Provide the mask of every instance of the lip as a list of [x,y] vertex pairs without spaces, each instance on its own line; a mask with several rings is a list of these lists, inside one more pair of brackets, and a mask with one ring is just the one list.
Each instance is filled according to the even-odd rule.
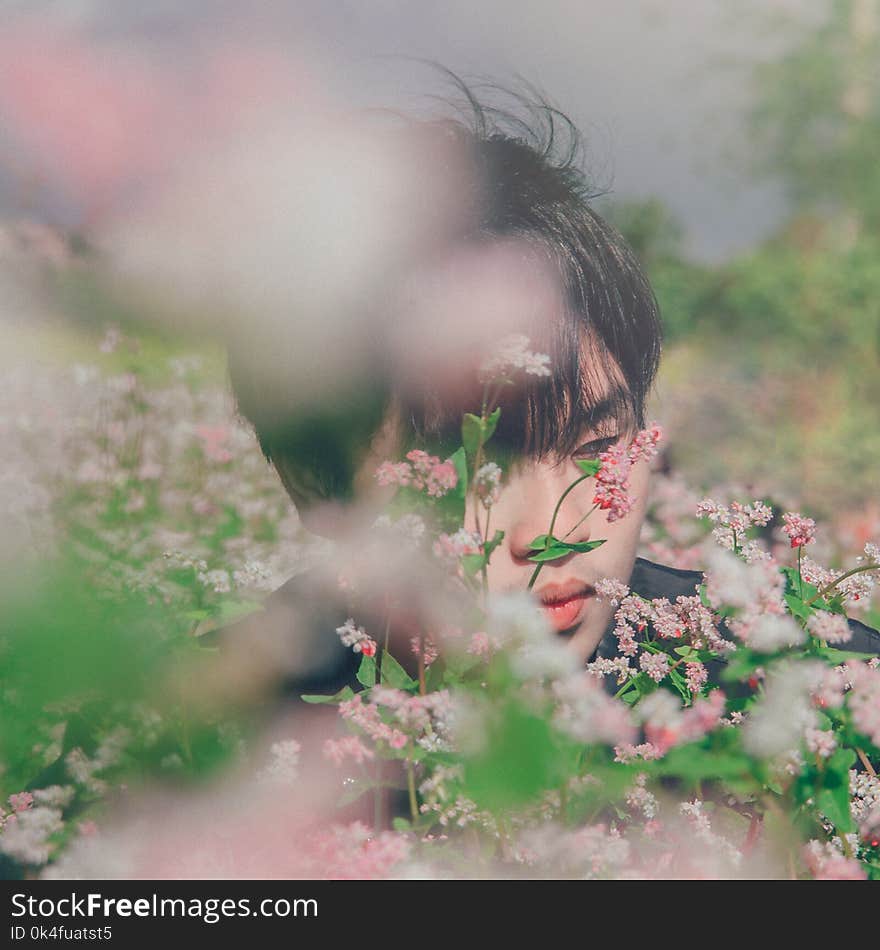
[[583,618],[587,602],[595,593],[595,588],[581,581],[572,580],[560,584],[550,583],[541,587],[536,593],[540,600],[546,617],[553,628],[559,633],[570,633],[578,626]]

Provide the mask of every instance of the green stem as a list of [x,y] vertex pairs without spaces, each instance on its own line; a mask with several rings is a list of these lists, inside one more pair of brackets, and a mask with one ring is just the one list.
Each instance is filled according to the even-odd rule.
[[484,442],[483,433],[487,417],[488,399],[488,383],[484,384],[480,417],[481,421],[480,436],[474,458],[473,476],[471,480],[471,490],[473,498],[475,528],[478,535],[482,536],[479,514],[480,505],[476,481],[476,475],[482,464]]
[[859,566],[848,571],[832,582],[820,589],[806,604],[809,606],[819,599],[823,597],[832,590],[839,584],[846,579],[857,574],[874,570],[880,570],[880,563],[872,563]]
[[409,798],[410,811],[412,820],[415,824],[419,817],[418,807],[415,784],[414,767],[413,761],[409,758],[407,760],[407,779]]
[[[487,569],[488,565],[484,562],[481,568],[481,572],[482,584],[484,596],[488,597],[488,578]],[[489,529],[491,517],[491,508],[487,509],[485,528],[485,534],[483,538],[483,548],[485,553],[485,547],[489,540]]]
[[383,647],[376,659],[376,682],[381,685],[382,681],[382,659],[384,654],[388,652],[390,636],[390,629],[391,615],[390,604],[386,601],[386,622]]
[[595,504],[591,510],[581,518],[578,523],[565,534],[561,540],[566,540],[574,531],[578,529],[589,516],[599,508],[598,504]]
[[[544,551],[550,546],[550,540],[553,536],[556,521],[562,504],[566,497],[580,484],[592,476],[584,474],[575,480],[561,495],[555,507],[545,542]],[[528,590],[532,589],[545,562],[539,562],[536,566],[530,579],[528,585]]]

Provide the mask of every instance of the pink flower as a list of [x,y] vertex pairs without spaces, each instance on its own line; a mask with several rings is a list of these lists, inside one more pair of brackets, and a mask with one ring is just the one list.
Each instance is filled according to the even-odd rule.
[[374,836],[364,824],[356,822],[346,827],[338,826],[318,833],[306,841],[305,849],[309,864],[310,877],[321,879],[342,880],[374,880],[387,879],[393,874],[395,866],[408,858],[411,848],[411,839],[402,833],[386,831]]
[[689,662],[685,664],[686,668],[686,681],[688,688],[692,693],[696,693],[700,691],[706,683],[708,679],[708,671],[702,663],[698,662]]
[[853,724],[857,730],[869,738],[874,745],[880,747],[880,669],[871,667],[866,663],[851,661],[845,665],[846,677],[853,686],[849,696],[849,705],[852,715]]
[[407,461],[399,462],[384,461],[378,467],[375,474],[379,485],[386,486],[411,487],[418,491],[425,491],[430,497],[441,498],[457,485],[458,477],[454,464],[449,460],[441,463],[438,457],[430,455],[422,450],[414,449],[407,453]]
[[803,849],[804,860],[815,880],[865,880],[868,876],[859,861],[853,858],[847,858],[828,844],[823,844],[813,839]]
[[456,564],[461,557],[470,554],[479,554],[482,550],[482,538],[477,534],[462,528],[453,535],[441,534],[434,543],[433,550],[435,555],[442,559]]
[[357,736],[347,736],[337,740],[329,739],[324,742],[323,755],[339,767],[347,757],[353,759],[358,765],[374,757],[373,751],[363,744]]
[[622,518],[631,510],[635,500],[629,497],[629,476],[632,464],[626,447],[618,444],[600,455],[601,467],[596,476],[596,485],[593,503],[603,510],[608,512],[607,521],[613,522]]
[[791,548],[803,547],[815,541],[815,534],[816,522],[812,519],[804,517],[798,513],[785,513],[783,517],[784,531],[790,539]]
[[595,586],[596,587],[597,599],[606,600],[616,607],[630,592],[629,587],[618,579],[610,578],[605,578],[598,581]]
[[663,436],[662,428],[656,422],[650,424],[647,428],[637,433],[631,442],[628,450],[630,461],[634,464],[640,460],[649,461],[655,457],[658,451],[658,446]]
[[684,710],[682,721],[682,736],[688,741],[694,741],[707,733],[718,727],[725,709],[726,701],[725,694],[719,689],[714,689],[709,693],[708,697],[697,699],[692,706]]
[[337,634],[344,645],[350,647],[356,653],[360,653],[369,657],[375,656],[377,648],[376,642],[368,636],[363,627],[357,626],[352,618],[348,618],[342,626],[336,629]]
[[483,465],[475,474],[474,482],[477,494],[486,510],[490,508],[498,501],[500,495],[500,485],[502,474],[501,468],[495,462],[490,462]]
[[823,758],[828,758],[833,752],[837,746],[837,742],[834,733],[830,731],[825,731],[813,728],[808,728],[805,732],[805,740],[808,751]]
[[658,443],[662,436],[662,429],[656,424],[652,424],[649,428],[638,432],[628,446],[620,444],[613,446],[599,456],[601,466],[596,476],[596,487],[593,503],[601,509],[608,512],[607,519],[609,523],[621,519],[632,509],[635,499],[629,496],[629,476],[633,465],[640,461],[648,461],[656,455]]
[[649,741],[641,744],[635,745],[626,743],[615,746],[614,750],[615,754],[615,761],[620,763],[627,764],[637,759],[648,761],[659,759],[663,757],[664,751]]
[[853,636],[846,617],[839,614],[834,614],[824,611],[819,611],[810,616],[807,622],[807,628],[812,635],[829,644],[839,644],[847,642]]
[[495,637],[490,637],[488,633],[481,631],[473,634],[466,649],[466,653],[486,659],[489,659],[494,652],[501,648],[501,643]]
[[24,811],[32,806],[34,799],[31,793],[26,791],[10,795],[8,800],[14,812],[18,813]]
[[436,644],[433,639],[429,636],[422,638],[415,636],[410,639],[411,650],[417,657],[422,654],[424,655],[424,662],[425,668],[429,666],[438,658],[439,654]]
[[452,462],[448,460],[442,463],[436,462],[427,477],[426,488],[429,497],[442,497],[457,486],[458,479],[457,472]]
[[669,671],[669,657],[664,653],[653,654],[649,653],[642,653],[639,659],[639,663],[641,670],[647,674],[650,678],[659,683],[665,677]]
[[222,464],[228,463],[233,457],[226,444],[230,436],[230,429],[224,425],[215,426],[199,425],[195,430],[202,443],[202,449],[205,457],[212,461]]
[[386,486],[393,485],[401,487],[409,485],[412,480],[413,474],[411,466],[405,462],[400,462],[396,463],[389,461],[384,461],[378,467],[376,471],[376,476],[379,486]]

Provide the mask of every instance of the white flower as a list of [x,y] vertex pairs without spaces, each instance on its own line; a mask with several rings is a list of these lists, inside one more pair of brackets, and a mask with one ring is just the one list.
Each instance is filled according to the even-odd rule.
[[298,776],[301,747],[300,743],[295,740],[284,740],[272,744],[270,748],[271,761],[269,765],[258,773],[257,779],[260,783],[286,787],[294,784]]
[[527,374],[541,377],[550,375],[550,359],[548,355],[529,350],[529,338],[520,334],[513,334],[499,341],[495,354],[484,362],[481,368],[481,379],[494,379],[509,375],[512,371],[521,370]]
[[755,705],[742,728],[744,747],[751,753],[763,759],[788,753],[797,748],[806,729],[815,728],[816,712],[811,700],[811,693],[819,687],[827,668],[821,662],[788,660],[776,664],[768,670],[765,682],[765,693]]
[[761,614],[748,627],[747,645],[758,652],[772,653],[784,648],[794,646],[803,642],[805,638],[804,631],[791,616],[784,614]]

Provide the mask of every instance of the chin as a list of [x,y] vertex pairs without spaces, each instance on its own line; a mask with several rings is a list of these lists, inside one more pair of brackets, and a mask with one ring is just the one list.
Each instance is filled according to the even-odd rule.
[[565,635],[570,649],[575,653],[580,662],[584,663],[594,654],[606,631],[610,620],[610,615],[603,610],[602,623],[598,622],[600,618],[594,616],[570,632]]

